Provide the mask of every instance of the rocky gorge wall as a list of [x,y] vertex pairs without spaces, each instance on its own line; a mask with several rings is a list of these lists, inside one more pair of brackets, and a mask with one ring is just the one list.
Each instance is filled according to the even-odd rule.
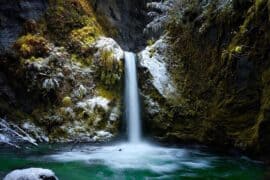
[[[148,56],[148,66],[144,58],[140,58],[141,80],[141,88],[145,111],[146,129],[150,130],[150,136],[154,136],[158,139],[168,141],[186,143],[197,142],[227,149],[234,148],[258,156],[267,156],[270,148],[268,107],[269,49],[269,1],[265,0],[243,1],[238,0],[230,1],[223,0],[213,1],[173,1],[174,6],[169,10],[171,14],[167,16],[167,24],[162,43],[158,41],[141,53],[143,57]],[[168,93],[172,84],[178,94],[166,97],[166,93],[160,91],[157,85],[155,71],[151,68],[156,62],[156,68],[165,67],[167,76],[173,83],[166,83]],[[162,76],[157,81],[162,82]]]

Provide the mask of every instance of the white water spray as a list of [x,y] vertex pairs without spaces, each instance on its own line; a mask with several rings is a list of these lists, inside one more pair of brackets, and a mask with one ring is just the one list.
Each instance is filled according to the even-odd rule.
[[141,140],[141,133],[140,114],[139,98],[138,87],[137,75],[136,64],[136,55],[133,53],[129,52],[125,52],[125,113],[127,124],[128,139],[130,143],[139,143]]

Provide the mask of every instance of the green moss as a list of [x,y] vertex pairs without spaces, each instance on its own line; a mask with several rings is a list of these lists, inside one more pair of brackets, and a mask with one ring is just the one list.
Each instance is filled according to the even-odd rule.
[[112,100],[118,99],[120,98],[120,94],[119,93],[112,90],[108,90],[104,87],[101,85],[96,88],[97,92],[97,95],[100,96],[101,96],[107,99]]
[[266,4],[267,0],[255,0],[255,6],[257,11],[258,11]]
[[90,46],[95,42],[100,35],[102,35],[102,32],[98,25],[94,25],[96,24],[92,25],[86,26],[80,29],[76,29],[72,31],[70,36],[71,44],[73,48],[80,48],[77,50],[76,51],[80,53],[84,53],[88,51]]
[[49,138],[51,142],[61,139],[61,140],[64,139],[68,138],[68,135],[66,130],[59,128],[53,128],[50,132],[49,134]]
[[73,62],[82,66],[83,67],[87,66],[85,67],[87,67],[92,65],[93,61],[93,59],[91,55],[86,56],[81,54],[77,55],[79,54],[73,54],[75,53],[71,54],[71,58],[72,62]]
[[[87,34],[97,30],[101,33],[102,29],[98,22],[95,14],[93,10],[90,2],[86,0],[69,0],[65,1],[61,0],[49,0],[49,7],[45,17],[45,21],[41,22],[47,27],[44,33],[50,37],[51,39],[59,44],[67,46],[69,45],[70,36],[71,32],[73,32],[71,36],[75,38],[83,39],[88,42],[90,41],[90,37],[85,38],[86,34]],[[81,35],[85,37],[77,37]]]
[[94,62],[96,74],[97,78],[107,87],[110,89],[120,83],[123,75],[123,65],[122,61],[115,58],[113,52],[109,50],[102,50],[101,52],[100,59],[96,60]]
[[63,98],[62,101],[63,106],[67,107],[72,105],[72,99],[69,97],[67,96]]
[[59,40],[61,42],[60,43],[65,41],[68,36],[69,33],[75,28],[82,27],[86,24],[85,22],[87,17],[82,8],[77,2],[77,1],[70,0],[66,1],[60,0],[50,0],[49,3],[49,8],[46,14],[46,18],[47,30],[51,38],[55,40]]
[[[159,126],[163,133],[168,132],[166,138],[173,138],[178,141],[192,139],[200,142],[229,147],[233,146],[243,150],[252,150],[261,151],[261,143],[265,149],[270,149],[265,143],[268,139],[266,132],[269,128],[268,122],[269,100],[269,55],[268,51],[269,43],[269,25],[267,3],[270,1],[262,0],[251,2],[236,0],[232,8],[229,3],[222,8],[217,8],[217,1],[211,1],[211,5],[201,9],[194,3],[183,6],[189,11],[179,15],[179,9],[176,7],[170,15],[171,19],[167,27],[167,32],[171,38],[170,45],[172,51],[167,54],[170,58],[169,64],[174,64],[168,67],[176,83],[182,97],[181,105],[175,106],[171,105],[169,109],[164,108],[169,104],[158,100],[165,112],[162,118],[156,117],[149,117],[161,123],[165,113],[173,113],[167,118],[172,118],[174,122],[168,122],[167,126],[163,125]],[[150,97],[155,97],[152,93]]]
[[16,42],[14,46],[20,56],[24,58],[36,57],[40,57],[45,56],[47,55],[49,51],[48,42],[44,37],[37,35],[27,34],[27,35],[20,37]]

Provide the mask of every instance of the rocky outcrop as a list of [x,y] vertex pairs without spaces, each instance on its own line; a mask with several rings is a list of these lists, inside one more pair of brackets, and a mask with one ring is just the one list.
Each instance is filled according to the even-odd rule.
[[[41,142],[68,142],[75,141],[79,142],[100,141],[106,141],[114,137],[118,134],[120,127],[122,101],[121,96],[123,86],[122,82],[123,74],[123,51],[116,41],[111,38],[107,37],[103,26],[99,23],[90,3],[84,0],[70,2],[58,1],[48,1],[48,5],[44,4],[47,8],[44,16],[39,20],[43,12],[38,7],[40,1],[30,2],[21,1],[21,6],[29,8],[28,18],[33,19],[30,24],[32,28],[26,28],[20,37],[14,36],[13,46],[7,46],[12,52],[2,56],[0,82],[3,88],[0,89],[0,115],[5,118],[5,127],[0,129],[2,143],[19,147],[18,143],[32,140],[35,144]],[[19,8],[19,14],[28,14]],[[36,8],[40,13],[35,13]]]
[[147,107],[152,104],[162,113],[154,115],[153,108],[146,109],[145,116],[153,122],[161,124],[149,124],[152,134],[167,141],[186,142],[197,142],[227,148],[233,147],[251,154],[266,156],[270,148],[269,144],[270,140],[268,135],[269,125],[267,113],[269,109],[268,104],[268,85],[269,59],[268,55],[269,39],[268,35],[269,23],[268,19],[269,11],[267,0],[257,1],[221,1],[194,1],[188,3],[184,1],[176,3],[168,16],[166,34],[170,50],[166,54],[168,71],[176,85],[178,93],[174,101],[157,96],[155,87],[151,92],[146,90],[156,86],[152,83],[148,84],[148,80],[141,81],[143,94],[149,94],[143,98]]
[[36,168],[28,168],[30,169],[15,170],[9,173],[9,174],[4,177],[4,180],[22,180],[20,179],[27,180],[58,180],[58,179],[55,175],[55,173],[50,170],[46,169]]
[[176,91],[173,83],[167,68],[168,63],[167,65],[168,60],[166,56],[166,49],[168,48],[166,40],[162,37],[152,45],[147,47],[146,48],[146,49],[140,52],[138,56],[139,60],[139,64],[141,68],[144,68],[148,70],[151,76],[152,82],[154,86],[158,91],[160,95],[166,98],[172,97]]
[[[94,81],[102,81],[101,77],[97,76],[98,72],[94,67],[81,65],[84,62],[78,62],[77,59],[73,59],[64,48],[55,47],[51,44],[49,55],[43,58],[38,58],[24,59],[22,69],[26,75],[25,78],[28,91],[32,93],[43,102],[55,102],[54,107],[42,104],[36,105],[33,109],[31,116],[35,119],[35,123],[39,125],[46,133],[50,141],[59,141],[63,142],[72,141],[90,141],[105,140],[112,137],[117,134],[120,117],[120,113],[121,99],[113,95],[107,95],[112,93],[106,89],[106,86],[114,85],[110,81],[100,85]],[[93,45],[89,45],[89,48],[93,48],[93,53],[96,48],[96,55],[101,51],[110,50],[110,55],[118,60],[117,61],[122,62],[122,51],[115,41],[111,40],[101,46],[99,40]],[[104,56],[95,55],[95,61],[102,61],[106,64],[111,59],[104,59]],[[113,83],[118,83],[121,79],[121,73],[124,71],[116,72],[111,71],[110,75],[116,78],[113,73],[118,74],[117,79]],[[99,72],[107,68],[103,64],[99,64]],[[106,131],[106,136],[98,131]],[[114,116],[113,119],[108,117]]]

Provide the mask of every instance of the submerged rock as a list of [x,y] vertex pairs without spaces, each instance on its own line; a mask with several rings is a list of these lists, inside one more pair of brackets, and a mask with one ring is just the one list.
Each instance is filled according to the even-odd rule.
[[4,177],[4,180],[58,180],[58,179],[53,171],[47,169],[37,168],[28,168],[30,169],[15,170],[9,173],[9,174]]

